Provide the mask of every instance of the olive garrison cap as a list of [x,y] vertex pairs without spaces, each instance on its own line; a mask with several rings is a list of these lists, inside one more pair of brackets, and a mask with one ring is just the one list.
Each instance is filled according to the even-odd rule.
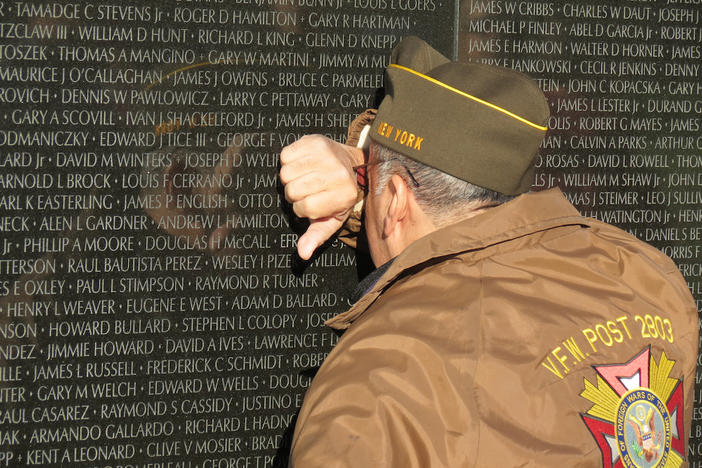
[[371,140],[420,162],[473,184],[508,195],[523,193],[530,189],[533,178],[533,162],[545,133],[549,112],[545,97],[535,82],[517,71],[482,64],[453,62],[416,37],[406,37],[392,52],[391,63],[385,71],[385,94],[370,132]]

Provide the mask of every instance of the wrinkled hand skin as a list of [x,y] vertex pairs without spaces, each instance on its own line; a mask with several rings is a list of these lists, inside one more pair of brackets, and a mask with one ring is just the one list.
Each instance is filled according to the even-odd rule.
[[283,148],[280,155],[281,161],[280,178],[285,187],[285,198],[291,203],[296,216],[310,219],[310,226],[297,242],[298,255],[305,260],[309,259],[317,248],[338,231],[349,216],[351,210],[357,200],[359,190],[357,185],[353,167],[364,163],[363,151],[357,148],[339,143],[320,135],[308,135]]

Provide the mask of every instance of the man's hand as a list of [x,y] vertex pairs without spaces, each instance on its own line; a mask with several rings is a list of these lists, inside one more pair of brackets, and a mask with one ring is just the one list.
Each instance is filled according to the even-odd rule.
[[310,225],[304,235],[298,241],[297,248],[299,256],[306,260],[310,258],[315,250],[338,230],[348,218],[351,209],[357,201],[358,191],[353,167],[364,163],[363,151],[357,148],[341,144],[320,135],[307,135],[281,150],[281,161],[280,178],[285,187],[285,197],[292,205],[296,216],[309,218]]

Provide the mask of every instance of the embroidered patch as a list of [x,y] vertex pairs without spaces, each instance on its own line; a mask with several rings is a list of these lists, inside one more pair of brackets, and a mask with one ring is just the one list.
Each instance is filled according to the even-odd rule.
[[681,466],[684,460],[683,407],[682,379],[669,378],[675,363],[667,358],[664,351],[657,363],[653,357],[649,346],[628,362],[623,364],[593,366],[598,375],[596,385],[584,378],[584,389],[580,395],[594,404],[582,417],[602,452],[603,468],[676,468]]

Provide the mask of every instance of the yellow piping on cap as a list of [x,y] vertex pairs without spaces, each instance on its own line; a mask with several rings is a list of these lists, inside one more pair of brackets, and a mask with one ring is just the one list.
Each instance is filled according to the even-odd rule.
[[389,67],[398,68],[409,72],[456,93],[501,112],[536,129],[543,131],[548,131],[547,127],[536,124],[505,109],[464,92],[433,78],[406,67],[396,64],[390,64]]

